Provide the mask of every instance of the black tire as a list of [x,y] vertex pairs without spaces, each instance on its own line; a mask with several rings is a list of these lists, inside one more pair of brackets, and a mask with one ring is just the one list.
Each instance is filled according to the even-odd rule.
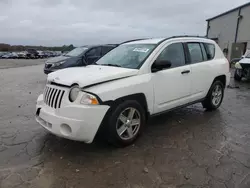
[[[107,125],[105,126],[105,130],[107,137],[108,142],[118,147],[124,147],[130,145],[135,142],[135,141],[141,133],[146,122],[145,110],[144,109],[137,101],[133,100],[129,100],[125,101],[112,107],[112,108],[108,115],[107,120]],[[125,140],[123,139],[118,135],[117,128],[118,119],[121,113],[128,108],[132,108],[138,110],[135,112],[140,114],[140,124],[136,133],[133,138]]]
[[241,81],[242,77],[243,76],[240,76],[237,72],[237,70],[235,70],[234,75],[234,80],[239,81]]
[[[202,102],[203,108],[205,108],[210,111],[215,110],[220,106],[223,100],[224,96],[224,91],[225,87],[223,83],[219,80],[215,80],[217,81],[214,81],[204,101]],[[213,92],[217,86],[221,88],[221,98],[219,102],[217,103],[219,104],[214,104],[213,99]]]

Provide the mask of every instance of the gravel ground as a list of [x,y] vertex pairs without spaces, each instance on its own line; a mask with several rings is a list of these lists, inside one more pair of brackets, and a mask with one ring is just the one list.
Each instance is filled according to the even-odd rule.
[[0,69],[4,69],[17,67],[21,67],[34,65],[45,64],[43,63],[47,60],[45,59],[0,59]]
[[104,143],[96,142],[90,145],[59,138],[48,133],[34,120],[36,98],[43,90],[45,83],[46,77],[43,73],[43,65],[0,70],[0,188],[7,188],[11,187],[26,188],[137,188],[250,188],[250,182],[250,83],[243,83],[236,85],[233,82],[231,87],[226,89],[226,96],[220,109],[214,112],[207,112],[203,110],[200,104],[195,105],[150,119],[144,133],[134,145],[121,149],[117,149]]

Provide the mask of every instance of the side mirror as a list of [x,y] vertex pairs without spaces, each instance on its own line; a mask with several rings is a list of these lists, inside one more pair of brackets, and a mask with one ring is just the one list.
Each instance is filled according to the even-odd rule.
[[172,64],[171,63],[170,61],[166,60],[157,60],[153,63],[152,68],[152,72],[157,72],[161,70],[170,68]]

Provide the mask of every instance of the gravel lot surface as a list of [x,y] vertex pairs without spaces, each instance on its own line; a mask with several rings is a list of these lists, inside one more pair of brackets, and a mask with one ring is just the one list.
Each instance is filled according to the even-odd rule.
[[18,67],[29,66],[34,65],[45,64],[43,63],[47,60],[45,59],[0,59],[0,69],[4,69]]
[[[250,83],[231,84],[231,87],[226,89],[226,96],[220,109],[214,112],[205,112],[199,104],[165,114],[151,119],[143,134],[133,146],[117,149],[104,143],[97,142],[89,145],[59,138],[46,132],[34,119],[36,98],[44,89],[46,77],[43,73],[43,65],[39,65],[0,70],[0,188],[7,188],[13,187],[24,188],[148,188],[250,188]],[[28,60],[32,64],[40,63],[36,61]]]

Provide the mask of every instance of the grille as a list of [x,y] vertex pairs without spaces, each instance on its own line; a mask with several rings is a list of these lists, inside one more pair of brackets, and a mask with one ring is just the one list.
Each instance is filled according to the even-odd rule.
[[53,87],[46,86],[45,90],[44,91],[44,100],[45,104],[46,104],[51,107],[56,109],[61,107],[61,104],[63,96],[65,92],[66,91],[56,88],[51,88]]
[[45,68],[51,68],[52,64],[45,64]]

